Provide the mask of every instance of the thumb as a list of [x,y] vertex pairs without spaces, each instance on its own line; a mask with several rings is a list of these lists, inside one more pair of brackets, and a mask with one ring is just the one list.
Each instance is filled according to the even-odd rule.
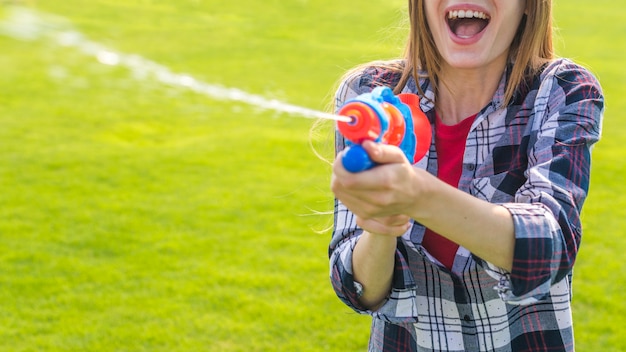
[[370,157],[372,161],[378,164],[401,163],[407,162],[407,159],[401,149],[396,146],[373,142],[374,141],[366,141],[361,144]]

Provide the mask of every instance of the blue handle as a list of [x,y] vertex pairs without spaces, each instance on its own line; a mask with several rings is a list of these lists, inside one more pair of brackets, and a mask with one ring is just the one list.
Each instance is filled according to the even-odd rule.
[[364,148],[360,145],[356,144],[351,146],[346,149],[343,155],[342,160],[343,165],[346,170],[353,173],[364,171],[370,169],[376,165],[370,158]]

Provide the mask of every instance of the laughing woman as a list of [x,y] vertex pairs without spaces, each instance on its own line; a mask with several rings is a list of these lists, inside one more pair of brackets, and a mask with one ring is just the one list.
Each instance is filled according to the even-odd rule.
[[[411,30],[404,57],[395,61],[370,63],[347,73],[336,95],[337,106],[378,86],[389,86],[396,93],[412,93],[420,95],[420,106],[430,120],[434,133],[428,154],[412,166],[398,147],[368,142],[362,145],[378,166],[358,174],[346,171],[337,157],[334,164],[331,186],[336,198],[334,231],[330,247],[331,282],[339,298],[356,311],[373,317],[369,351],[574,351],[571,299],[572,270],[582,236],[580,213],[589,188],[592,145],[599,140],[604,103],[600,85],[591,73],[571,61],[553,57],[551,0],[409,0]],[[339,157],[345,144],[339,133],[336,142]]]

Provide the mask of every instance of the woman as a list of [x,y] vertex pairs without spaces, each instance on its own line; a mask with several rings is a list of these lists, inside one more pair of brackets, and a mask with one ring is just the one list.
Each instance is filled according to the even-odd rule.
[[[599,140],[604,103],[601,88],[591,73],[570,61],[553,57],[551,0],[409,0],[411,30],[404,59],[368,64],[348,74],[337,91],[336,105],[381,85],[392,87],[395,93],[415,93],[421,97],[420,105],[433,126],[433,142],[427,155],[413,166],[397,147],[369,142],[362,145],[378,166],[356,174],[344,170],[339,156],[333,165],[331,187],[336,197],[334,232],[330,247],[331,281],[339,298],[356,311],[373,317],[369,351],[574,351],[574,340],[570,301],[572,270],[581,239],[580,212],[589,188],[591,146]],[[344,148],[344,139],[337,134],[338,153]]]

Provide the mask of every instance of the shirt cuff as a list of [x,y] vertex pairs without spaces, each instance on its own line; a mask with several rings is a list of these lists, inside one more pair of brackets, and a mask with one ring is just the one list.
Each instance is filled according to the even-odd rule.
[[515,235],[515,246],[512,270],[509,272],[488,262],[482,261],[488,274],[498,281],[495,289],[503,300],[510,304],[523,305],[530,304],[546,298],[549,294],[553,278],[559,269],[560,262],[555,256],[560,250],[555,252],[555,248],[563,248],[561,230],[551,211],[542,204],[536,203],[532,204],[526,203],[506,203],[501,205],[508,209],[513,218]]

